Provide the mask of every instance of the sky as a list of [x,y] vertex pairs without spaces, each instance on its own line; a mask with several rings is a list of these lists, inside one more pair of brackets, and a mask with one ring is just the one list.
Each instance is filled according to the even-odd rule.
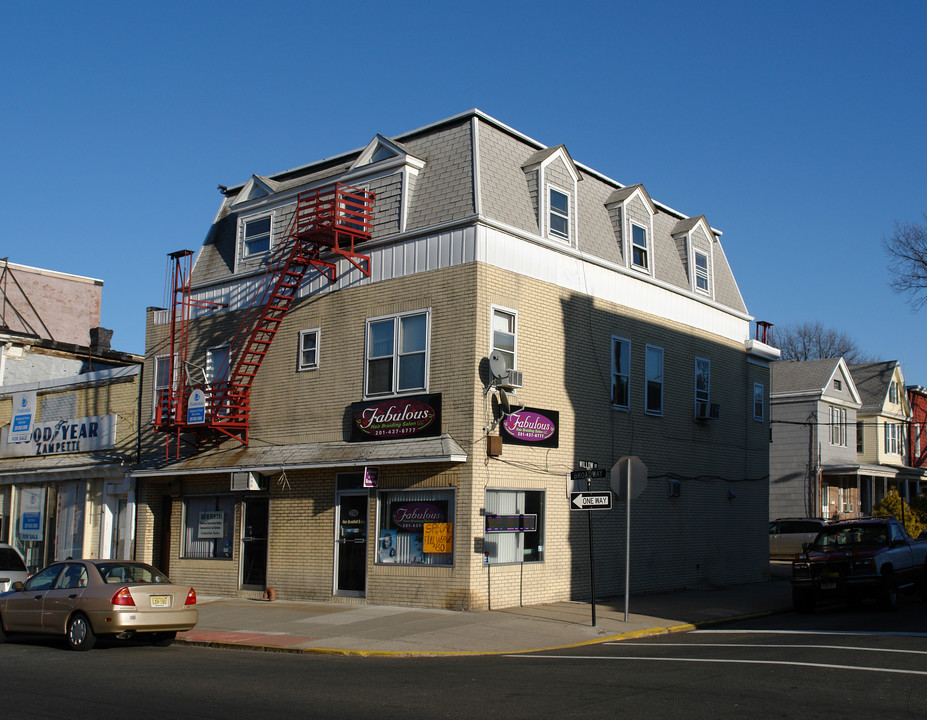
[[164,305],[167,253],[200,247],[222,199],[216,186],[230,186],[363,147],[377,134],[394,136],[476,108],[547,146],[565,144],[573,159],[625,185],[643,183],[652,198],[688,216],[704,215],[716,229],[751,316],[781,327],[809,320],[848,334],[873,359],[902,361],[907,383],[927,385],[927,309],[913,314],[905,297],[891,293],[883,241],[898,222],[925,222],[927,171],[927,4],[920,2],[603,2],[366,2],[339,3],[254,1],[4,3],[0,42],[0,129],[4,190],[0,195],[0,255],[14,262],[103,280],[102,325],[114,330],[113,349],[143,354],[146,307]]

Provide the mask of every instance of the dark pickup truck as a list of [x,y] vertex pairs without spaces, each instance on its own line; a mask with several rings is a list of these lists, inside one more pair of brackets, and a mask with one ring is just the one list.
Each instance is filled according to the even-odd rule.
[[927,601],[927,540],[911,538],[902,524],[892,517],[869,517],[827,524],[812,543],[808,543],[792,562],[792,586],[794,607],[800,612],[811,612],[819,601],[830,599],[857,602],[865,597],[874,598],[886,609],[893,609],[897,603],[899,590],[919,589],[923,599]]

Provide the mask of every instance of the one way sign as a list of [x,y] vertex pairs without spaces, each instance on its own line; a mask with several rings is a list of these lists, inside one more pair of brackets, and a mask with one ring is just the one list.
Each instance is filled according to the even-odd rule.
[[570,496],[571,502],[571,510],[610,510],[612,507],[612,495],[611,491],[586,491],[584,492],[572,492]]

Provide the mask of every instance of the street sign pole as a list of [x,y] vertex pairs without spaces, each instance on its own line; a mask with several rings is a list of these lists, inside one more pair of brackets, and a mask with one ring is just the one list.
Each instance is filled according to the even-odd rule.
[[626,487],[626,558],[625,581],[625,599],[624,620],[626,624],[629,620],[629,593],[630,571],[630,546],[631,534],[630,530],[631,512],[631,462],[627,462]]
[[[595,585],[593,541],[592,513],[587,511],[588,524],[589,546],[590,577],[591,587],[591,611],[592,627],[596,627],[596,596]],[[586,480],[587,490],[591,490],[591,479]]]

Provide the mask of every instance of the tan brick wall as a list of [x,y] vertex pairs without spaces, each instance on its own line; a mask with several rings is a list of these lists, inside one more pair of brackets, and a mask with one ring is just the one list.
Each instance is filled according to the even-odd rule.
[[[381,467],[381,488],[439,487],[456,489],[455,552],[453,567],[384,566],[373,563],[374,542],[368,542],[367,602],[476,610],[589,596],[587,515],[569,510],[566,476],[583,460],[609,468],[623,455],[638,455],[650,471],[647,489],[632,502],[631,592],[760,580],[767,566],[766,524],[768,509],[768,421],[753,422],[753,381],[768,387],[768,368],[748,362],[743,345],[694,331],[684,326],[485,265],[471,264],[340,291],[297,303],[284,322],[253,388],[251,445],[343,440],[347,429],[346,408],[363,397],[365,319],[419,308],[431,310],[430,392],[443,394],[443,428],[469,453],[468,463],[452,468],[418,465]],[[288,471],[286,484],[271,472],[268,582],[281,598],[331,599],[333,586],[335,469]],[[518,312],[518,364],[526,383],[512,398],[514,405],[560,411],[560,446],[551,450],[505,444],[500,458],[486,456],[486,434],[500,432],[493,423],[492,394],[484,395],[492,305]],[[486,488],[536,489],[545,491],[544,562],[504,566],[484,564],[480,553]],[[617,501],[612,512],[593,511],[598,595],[619,595],[624,589],[625,505]],[[202,586],[201,592],[237,594],[239,547],[233,561],[191,561],[180,558],[181,514],[177,497],[173,514],[171,573],[175,579]],[[612,409],[610,403],[612,334],[631,339],[631,412]],[[649,343],[665,349],[664,415],[655,417],[644,414],[644,348]],[[711,402],[721,405],[720,419],[701,423],[694,419],[694,357],[711,359]],[[320,327],[319,370],[296,372],[299,330]],[[159,506],[150,482],[139,519],[139,547],[152,542]],[[183,479],[183,493],[227,492],[229,477],[226,473],[207,479]],[[215,319],[195,324],[190,347],[198,354],[218,342]],[[370,493],[369,538],[375,537],[378,495]],[[681,481],[681,497],[668,498],[669,478]],[[149,404],[151,371],[147,371],[145,407]],[[608,481],[596,481],[593,489],[607,489]],[[149,339],[164,332],[149,326]]]

